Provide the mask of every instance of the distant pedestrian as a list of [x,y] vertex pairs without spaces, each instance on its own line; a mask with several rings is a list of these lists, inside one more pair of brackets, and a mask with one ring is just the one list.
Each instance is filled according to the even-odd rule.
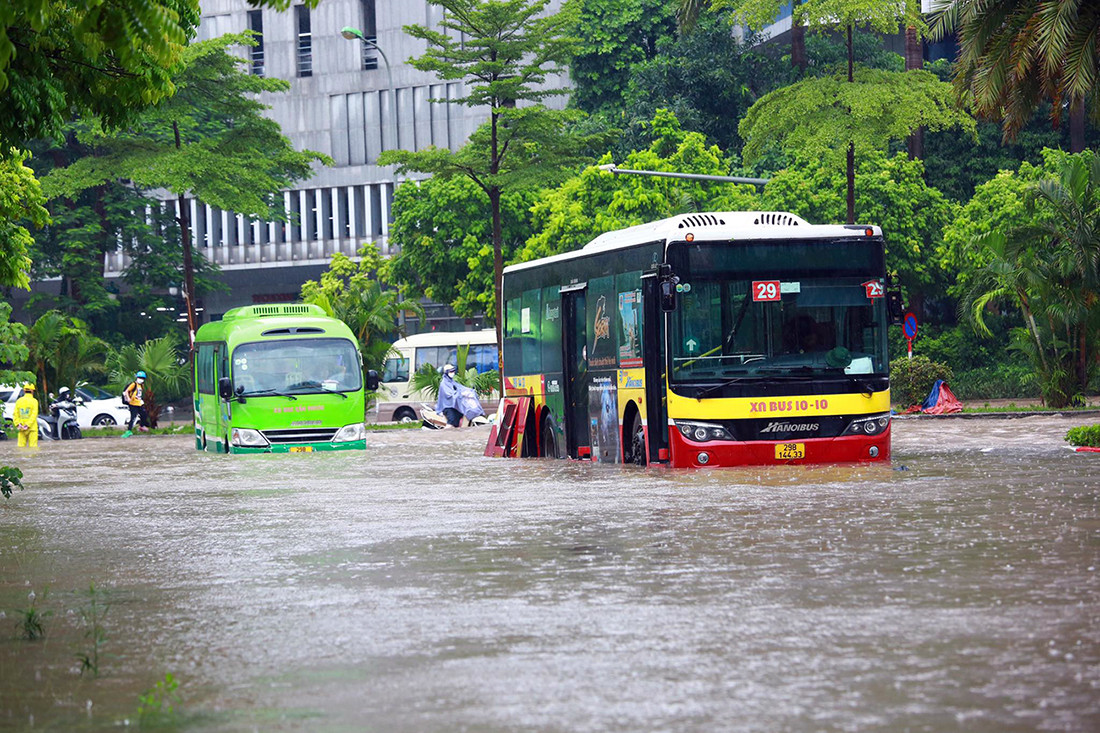
[[149,420],[145,405],[144,398],[146,374],[143,370],[135,373],[135,379],[124,390],[123,397],[130,410],[130,417],[127,430],[122,437],[131,437],[136,425],[141,432],[147,432]]
[[16,402],[14,406],[14,423],[17,430],[17,446],[36,447],[38,442],[38,424],[37,420],[39,409],[38,403],[34,395],[35,385],[29,383],[24,385],[24,394]]

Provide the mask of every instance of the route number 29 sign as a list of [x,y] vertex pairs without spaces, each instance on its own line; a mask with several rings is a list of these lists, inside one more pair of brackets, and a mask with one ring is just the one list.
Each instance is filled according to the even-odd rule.
[[752,285],[753,301],[759,302],[778,301],[781,299],[780,290],[780,281],[753,281]]

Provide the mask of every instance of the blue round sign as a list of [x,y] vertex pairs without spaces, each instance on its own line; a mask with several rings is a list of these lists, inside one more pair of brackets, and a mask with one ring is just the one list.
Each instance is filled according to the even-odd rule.
[[907,313],[904,318],[903,325],[903,332],[907,339],[911,339],[915,337],[918,329],[917,317],[911,313]]

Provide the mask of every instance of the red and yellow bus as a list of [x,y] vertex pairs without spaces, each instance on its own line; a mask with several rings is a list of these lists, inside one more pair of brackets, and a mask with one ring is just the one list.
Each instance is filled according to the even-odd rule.
[[811,224],[794,215],[777,212],[723,212],[682,215],[601,235],[580,250],[507,267],[504,271],[504,349],[502,362],[505,390],[499,430],[486,453],[697,467],[799,463],[888,461],[891,440],[884,239],[879,227]]

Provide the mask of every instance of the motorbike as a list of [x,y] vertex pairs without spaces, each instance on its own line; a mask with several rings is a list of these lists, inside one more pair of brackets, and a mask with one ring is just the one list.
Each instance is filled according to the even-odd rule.
[[[39,415],[37,420],[40,439],[53,440],[59,440],[78,439],[83,437],[76,415],[77,403],[70,399],[61,399],[49,404],[49,415]],[[78,396],[77,400],[82,403]]]

